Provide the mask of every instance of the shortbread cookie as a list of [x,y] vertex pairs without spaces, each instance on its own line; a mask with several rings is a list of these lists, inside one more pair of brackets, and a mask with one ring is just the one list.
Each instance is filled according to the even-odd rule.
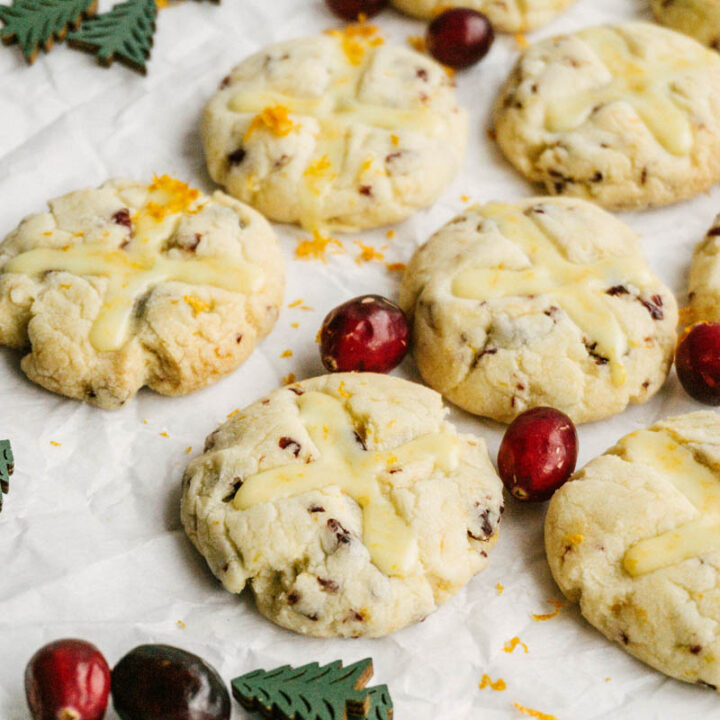
[[716,50],[720,50],[720,2],[716,0],[652,0],[652,8],[657,20],[663,24],[693,37]]
[[457,107],[452,81],[440,64],[408,48],[385,44],[372,27],[363,25],[319,36],[276,44],[245,60],[231,72],[205,110],[201,131],[210,175],[232,194],[279,222],[298,223],[307,229],[328,228],[351,231],[399,221],[435,201],[462,165],[467,134],[466,113]]
[[709,321],[720,322],[720,215],[718,215],[703,241],[695,248],[689,276],[689,296],[692,319],[700,321]]
[[182,518],[186,532],[227,590],[239,594],[249,583],[261,613],[282,627],[313,636],[382,636],[425,618],[487,565],[489,548],[495,543],[502,506],[502,486],[489,459],[484,440],[470,435],[459,435],[447,420],[440,396],[428,388],[390,376],[365,373],[325,375],[277,390],[233,417],[206,440],[206,453],[188,466],[183,483]]
[[447,7],[467,7],[483,12],[489,19],[496,30],[500,32],[521,32],[531,30],[547,23],[575,0],[390,0],[394,6],[405,13],[423,19],[429,19]]
[[682,680],[720,688],[720,415],[706,410],[673,418],[626,436],[618,444],[580,470],[552,498],[546,519],[545,536],[547,556],[554,578],[569,600],[579,603],[583,617],[628,652],[662,672]]
[[546,39],[530,47],[522,54],[501,93],[493,113],[498,144],[512,164],[529,179],[543,184],[549,193],[581,197],[615,209],[638,209],[681,201],[705,190],[720,179],[720,56],[687,36],[648,23],[637,22],[616,26],[591,27],[573,34]]
[[165,175],[148,184],[115,179],[96,189],[79,190],[49,202],[49,211],[28,217],[0,245],[0,344],[29,351],[20,364],[29,378],[49,390],[105,408],[118,408],[145,385],[164,395],[185,394],[208,385],[236,369],[249,356],[258,340],[270,331],[277,317],[284,286],[283,260],[272,229],[260,214],[220,192],[208,197]]
[[577,423],[600,419],[621,412],[630,403],[644,402],[660,388],[668,373],[674,349],[677,305],[672,293],[649,271],[635,235],[625,224],[594,205],[577,199],[535,198],[512,204],[495,203],[470,208],[439,231],[413,256],[402,282],[400,303],[411,319],[415,360],[425,381],[457,405],[473,413],[508,422],[528,408],[547,405],[563,410]]

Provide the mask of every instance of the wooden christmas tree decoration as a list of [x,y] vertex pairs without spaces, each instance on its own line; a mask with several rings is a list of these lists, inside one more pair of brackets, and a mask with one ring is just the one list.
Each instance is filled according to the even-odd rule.
[[14,459],[9,440],[0,440],[0,512],[2,509],[3,494],[9,493],[9,479],[13,472],[14,468]]
[[260,710],[263,714],[288,720],[345,720],[349,717],[388,720],[392,717],[392,702],[386,687],[364,688],[373,673],[372,660],[367,658],[344,668],[340,660],[324,666],[313,663],[296,668],[283,666],[271,671],[257,670],[234,679],[231,684],[234,697],[248,710]]
[[96,54],[100,63],[109,66],[115,59],[142,73],[146,73],[146,65],[151,53],[156,23],[157,11],[156,0],[128,0],[114,6],[110,11],[97,16],[83,24],[79,29],[69,34],[68,41],[70,45]]
[[61,40],[66,34],[69,28],[77,28],[85,17],[92,15],[96,12],[97,0],[14,0],[10,6],[0,5],[0,19],[5,25],[0,31],[0,38],[6,44],[17,43],[28,63],[33,63],[41,46],[47,53],[56,39]]

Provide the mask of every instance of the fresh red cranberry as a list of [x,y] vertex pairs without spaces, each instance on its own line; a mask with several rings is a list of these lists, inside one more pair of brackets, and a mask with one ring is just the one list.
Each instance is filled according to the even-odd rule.
[[518,416],[506,430],[498,454],[498,464],[500,476],[507,489],[516,498],[523,501],[540,502],[548,500],[557,489],[566,482],[575,469],[578,450],[578,438],[574,423],[563,413],[551,407],[539,407],[527,411]]
[[697,401],[710,405],[720,405],[720,323],[710,322],[704,322],[694,325],[686,335],[680,340],[676,352],[676,368],[679,380],[687,393]]
[[375,295],[365,295],[353,299],[333,309],[324,320],[321,331],[320,344],[322,362],[330,372],[363,371],[387,373],[399,364],[407,353],[409,342],[409,329],[406,317],[399,307],[385,298]]
[[25,686],[27,701],[34,720],[100,720],[105,716],[110,688],[110,669],[104,657],[95,646],[85,641],[73,639],[63,639],[51,643],[38,650],[27,665],[25,675]]
[[387,6],[389,0],[326,0],[327,5],[335,14],[344,19],[350,21],[357,21],[361,15],[369,18],[376,15]]
[[483,13],[467,8],[460,7],[446,10],[437,15],[429,25],[426,36],[426,47],[434,58],[445,65],[458,69],[465,68],[478,62],[489,52],[494,40],[494,32],[491,23]]

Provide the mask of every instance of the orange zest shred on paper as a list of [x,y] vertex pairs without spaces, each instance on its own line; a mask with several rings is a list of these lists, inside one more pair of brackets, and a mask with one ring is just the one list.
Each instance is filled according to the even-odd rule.
[[302,305],[304,301],[302,298],[300,298],[287,305],[288,308],[296,308]]
[[396,233],[395,230],[391,230],[393,229],[386,231],[386,237],[387,239],[391,239],[395,237]]
[[470,196],[464,194],[460,196],[460,198],[463,203],[467,203],[471,200]]
[[272,107],[267,107],[254,117],[249,127],[244,136],[245,141],[257,130],[263,128],[267,128],[274,134],[281,137],[289,135],[295,127],[289,115],[289,109],[284,106],[279,105]]
[[526,644],[521,641],[519,637],[515,636],[510,640],[506,642],[503,649],[507,653],[512,653],[520,645],[523,649],[525,654],[529,653],[529,650]]
[[504,590],[504,586],[500,583],[499,582],[496,584],[497,594],[501,596]]
[[489,688],[495,691],[502,691],[506,690],[507,686],[505,682],[502,678],[498,678],[496,681],[492,681],[491,677],[487,674],[483,674],[481,680],[478,687],[481,689]]
[[185,451],[187,453],[185,454],[190,454],[192,451],[192,446],[188,446]]
[[296,378],[295,374],[291,372],[286,376],[282,378],[282,384],[284,385],[288,385],[296,382]]
[[560,612],[562,608],[566,607],[567,603],[566,601],[547,601],[556,608],[553,612],[545,614],[532,614],[533,619],[536,621],[546,621],[557,617]]
[[185,629],[187,627],[185,623],[181,620],[177,620],[177,624],[181,629]]
[[239,413],[241,411],[238,409],[236,409],[228,413],[226,417],[229,419],[233,417]]
[[291,325],[292,328],[297,329],[299,328],[299,323],[297,322],[292,322]]
[[281,353],[280,358],[289,358],[293,357],[293,351],[289,349],[286,349]]
[[334,29],[326,31],[327,34],[340,39],[345,54],[350,64],[356,66],[362,65],[367,49],[371,47],[376,47],[384,43],[384,39],[379,33],[379,28],[375,26],[362,21],[357,24],[351,24],[340,30]]
[[155,175],[152,183],[148,188],[153,197],[146,202],[140,213],[146,214],[157,221],[162,221],[166,216],[186,212],[191,212],[193,204],[197,201],[200,195],[199,190],[192,188],[185,183],[168,175],[159,176]]
[[384,254],[380,252],[370,245],[365,244],[360,241],[355,241],[355,243],[361,250],[360,254],[355,258],[355,262],[360,265],[366,262],[370,262],[374,261],[381,262],[384,258]]
[[166,430],[159,433],[162,436],[166,438],[168,438],[170,437]]
[[59,447],[63,444],[62,443],[54,441],[50,441],[50,443],[52,446]]
[[534,709],[523,706],[516,702],[513,703],[515,708],[524,714],[537,719],[538,720],[557,720],[556,716],[550,714],[544,713]]
[[297,259],[306,259],[313,258],[321,260],[324,263],[328,263],[325,254],[329,245],[335,246],[339,252],[343,250],[343,244],[335,238],[322,236],[318,230],[313,230],[313,238],[299,241],[295,253]]
[[391,272],[396,272],[400,273],[405,271],[407,266],[404,263],[397,262],[393,263],[386,263],[385,265],[387,270]]

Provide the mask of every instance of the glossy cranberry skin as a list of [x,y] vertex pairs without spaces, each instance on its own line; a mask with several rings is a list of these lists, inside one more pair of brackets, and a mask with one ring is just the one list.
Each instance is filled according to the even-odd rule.
[[122,658],[112,670],[112,692],[114,708],[121,720],[229,720],[231,713],[230,697],[224,682],[215,669],[198,656],[175,647],[157,644],[149,644],[136,647]]
[[460,7],[449,9],[437,15],[429,25],[426,36],[426,46],[431,55],[440,62],[453,68],[460,69],[465,68],[478,62],[489,52],[494,40],[494,30],[489,20],[484,14],[474,10]]
[[376,15],[387,6],[389,0],[326,0],[326,3],[335,14],[344,19],[350,21],[357,21],[362,14],[369,18]]
[[33,720],[101,720],[105,715],[111,683],[110,669],[104,657],[94,645],[78,639],[61,639],[40,648],[28,663],[25,673],[25,687],[27,700]]
[[678,377],[683,387],[690,396],[699,402],[710,405],[720,405],[720,323],[708,322],[695,324],[686,335],[680,340],[676,352],[676,369]]
[[382,373],[387,373],[398,365],[406,355],[409,344],[409,327],[404,313],[398,306],[387,299],[377,295],[365,295],[353,299],[335,308],[326,316],[321,329],[320,344],[322,363],[331,372],[364,371]]
[[501,479],[511,494],[520,501],[538,502],[548,500],[557,489],[566,482],[575,469],[578,450],[578,439],[575,426],[567,415],[551,407],[539,407],[527,411],[518,416],[506,430],[498,454],[498,466]]

